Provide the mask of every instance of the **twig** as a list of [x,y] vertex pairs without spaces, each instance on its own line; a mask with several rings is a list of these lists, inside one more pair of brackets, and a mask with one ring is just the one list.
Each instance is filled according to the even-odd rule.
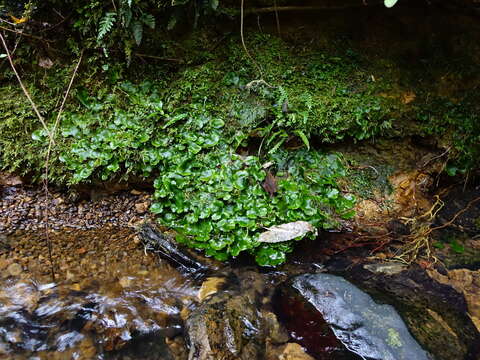
[[[250,14],[254,13],[256,14],[276,12],[291,11],[313,11],[311,10],[320,11],[333,11],[349,9],[354,8],[362,8],[366,6],[362,4],[354,5],[332,6],[329,7],[325,6],[282,6],[278,7],[274,6],[273,7],[255,8],[246,10],[244,14]],[[373,4],[374,5],[378,5],[381,3]]]
[[240,13],[241,11],[240,28],[240,34],[242,45],[243,47],[245,52],[257,69],[260,75],[261,79],[263,79],[263,74],[262,70],[259,65],[251,55],[246,46],[244,36],[244,0],[241,0],[241,6]]
[[351,167],[349,168],[354,169],[363,170],[369,168],[373,170],[377,175],[377,177],[380,176],[380,175],[377,169],[374,167],[370,165],[360,165],[362,166]]
[[140,53],[134,53],[135,56],[149,58],[165,61],[176,62],[183,63],[184,61],[185,60],[173,58],[169,58],[157,56]]
[[46,124],[37,107],[33,101],[29,93],[25,87],[13,63],[8,47],[2,34],[0,32],[0,39],[5,50],[10,64],[25,95],[29,101],[34,111],[51,141],[53,141],[53,138]]
[[83,57],[83,49],[80,55],[80,57],[76,66],[73,73],[66,91],[61,105],[56,118],[52,132],[52,136],[50,139],[47,151],[45,163],[44,188],[45,192],[45,212],[44,216],[45,230],[48,252],[51,268],[52,281],[55,281],[54,262],[53,264],[52,245],[49,236],[48,202],[49,197],[48,182],[49,162],[52,148],[54,144],[54,139],[61,117],[65,103],[70,91],[75,77],[77,73]]
[[62,20],[54,25],[51,26],[47,28],[43,29],[39,31],[41,33],[50,31],[58,27],[64,23],[68,20],[73,16],[73,13],[68,15],[65,17],[64,17],[59,13],[57,11],[57,13],[62,19]]
[[0,29],[14,33],[15,33],[21,36],[28,37],[39,40],[47,42],[53,42],[55,41],[51,40],[40,37],[30,34],[26,33],[16,30],[10,29],[6,27],[2,26],[0,26]]
[[276,0],[274,0],[274,4],[275,14],[276,24],[277,28],[278,36],[281,37],[281,31],[279,17],[278,9]]
[[448,147],[443,153],[437,156],[435,156],[430,159],[423,164],[422,167],[426,167],[426,165],[427,165],[434,160],[435,160],[442,157],[446,154],[451,150],[451,147]]
[[451,225],[452,224],[453,224],[458,217],[459,216],[469,209],[473,204],[479,201],[480,201],[480,197],[477,197],[468,203],[466,207],[455,214],[451,220],[439,226],[429,229],[429,233],[433,232],[432,231],[441,229]]

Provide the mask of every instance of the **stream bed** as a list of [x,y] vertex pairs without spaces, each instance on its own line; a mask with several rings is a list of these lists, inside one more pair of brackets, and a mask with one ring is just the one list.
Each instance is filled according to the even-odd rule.
[[[29,269],[16,262],[2,259],[2,278],[0,284],[0,358],[35,358],[42,359],[53,358],[66,359],[125,358],[141,339],[142,344],[154,340],[155,358],[167,358],[165,338],[174,338],[181,333],[181,312],[193,304],[198,289],[191,282],[169,266],[160,264],[152,254],[145,253],[139,248],[129,249],[128,244],[131,238],[130,231],[123,229],[110,229],[110,231],[70,231],[50,237],[50,241],[57,246],[61,243],[75,254],[70,261],[58,264],[55,281],[51,277],[48,265],[44,263],[43,268],[31,260]],[[152,358],[152,353],[143,345],[135,351],[135,358]],[[18,240],[33,242],[38,234],[27,234]],[[101,256],[103,244],[111,249],[107,256]]]
[[[146,198],[141,192],[122,194],[116,197],[71,203],[57,196],[51,198],[58,203],[51,218],[52,225],[47,238],[42,223],[29,220],[36,194],[13,189],[3,195],[0,243],[0,359],[121,359],[214,360],[219,359],[346,360],[363,359],[394,360],[432,359],[445,360],[478,360],[480,356],[480,336],[476,322],[478,291],[476,285],[480,280],[473,263],[471,271],[457,267],[436,272],[418,265],[406,266],[369,256],[369,247],[351,247],[356,235],[352,233],[321,233],[316,241],[302,241],[287,265],[275,269],[262,269],[243,259],[221,265],[198,255],[191,264],[200,258],[205,266],[200,273],[189,272],[180,263],[193,253],[188,250],[173,263],[165,260],[145,238],[132,223],[145,222]],[[169,239],[158,230],[155,238]]]

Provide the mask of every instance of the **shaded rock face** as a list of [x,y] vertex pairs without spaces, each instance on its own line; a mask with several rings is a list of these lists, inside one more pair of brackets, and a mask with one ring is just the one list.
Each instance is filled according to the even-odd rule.
[[[285,308],[292,307],[297,310],[293,316],[303,316],[299,311],[298,301],[303,302],[303,310],[309,312],[310,321],[321,323],[323,318],[323,328],[328,327],[344,346],[344,347],[329,336],[328,331],[324,329],[323,337],[318,335],[311,339],[317,343],[317,349],[313,349],[318,359],[357,359],[355,358],[386,360],[428,360],[429,356],[412,337],[404,323],[393,307],[375,303],[372,298],[341,277],[328,274],[305,274],[297,277],[285,284],[277,297]],[[325,349],[330,349],[330,354],[326,355]],[[318,345],[323,341],[322,350]],[[357,356],[348,353],[345,348]],[[312,351],[311,346],[307,348]]]
[[447,271],[446,275],[443,275],[434,270],[428,271],[429,276],[441,283],[451,285],[456,290],[464,295],[468,307],[469,313],[478,331],[480,331],[480,271],[473,271],[466,269],[458,269]]

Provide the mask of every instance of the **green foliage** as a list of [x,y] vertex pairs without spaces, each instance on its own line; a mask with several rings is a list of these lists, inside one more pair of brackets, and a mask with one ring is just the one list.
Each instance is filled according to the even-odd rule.
[[[245,90],[270,103],[271,127],[264,130],[275,133],[282,130],[287,136],[296,135],[303,141],[313,135],[318,136],[323,142],[335,142],[348,137],[358,140],[366,139],[386,133],[392,125],[393,101],[378,94],[388,86],[380,81],[372,81],[369,69],[360,66],[358,60],[350,58],[346,55],[334,56],[310,50],[305,50],[299,54],[297,49],[293,49],[286,43],[276,38],[262,34],[249,38],[248,43],[255,58],[262,70],[264,79],[270,86],[261,84],[252,86]],[[243,49],[233,43],[229,54],[228,67],[235,73],[229,78],[237,78],[235,86],[241,89],[252,80],[260,76],[253,63],[245,57]]]
[[114,23],[115,23],[117,14],[114,12],[107,12],[100,21],[99,24],[99,28],[97,38],[98,41],[100,41],[110,32],[113,27]]
[[354,163],[354,165],[349,172],[348,181],[348,186],[354,193],[359,195],[362,199],[375,199],[376,195],[374,191],[378,191],[381,195],[389,195],[393,192],[393,188],[388,178],[394,173],[394,168],[390,165],[384,164],[374,166],[376,167],[354,166],[359,164]]
[[[18,86],[4,86],[0,88],[0,164],[0,169],[19,174],[32,176],[33,180],[38,180],[43,174],[43,170],[46,147],[39,143],[31,140],[31,133],[40,126],[39,122],[26,98],[21,90]],[[45,95],[46,91],[42,92],[42,89],[29,88],[30,93],[33,98],[41,101],[42,106],[38,108],[43,116],[48,116],[49,111],[53,109],[55,105],[55,99]],[[61,183],[66,171],[62,171],[59,167],[59,162],[54,152],[52,157],[50,173],[52,181]],[[49,90],[55,93],[54,89]]]
[[204,142],[200,141],[186,148],[182,155],[174,156],[169,160],[170,166],[155,182],[157,200],[152,207],[152,211],[158,214],[162,224],[174,228],[179,235],[176,240],[198,249],[204,249],[206,254],[221,260],[236,256],[243,251],[253,252],[259,265],[277,265],[285,261],[285,254],[292,250],[293,242],[271,245],[257,242],[259,233],[269,226],[300,220],[308,221],[315,226],[329,229],[335,226],[333,219],[335,212],[346,218],[352,217],[353,198],[342,196],[336,184],[336,179],[346,172],[337,155],[324,155],[317,152],[298,151],[293,153],[278,152],[273,159],[277,168],[278,188],[277,195],[271,198],[261,186],[266,174],[258,158],[254,156],[242,157],[236,154],[224,143],[217,144],[217,150],[205,152]]
[[[119,54],[125,54],[128,65],[131,61],[132,49],[148,40],[150,46],[154,44],[156,50],[161,49],[161,44],[158,40],[158,33],[149,30],[155,30],[158,23],[170,31],[180,20],[184,22],[190,20],[194,25],[198,24],[199,18],[216,13],[219,6],[219,0],[194,1],[190,0],[175,1],[155,0],[114,0],[110,1],[90,0],[34,0],[26,2],[11,2],[0,7],[0,19],[5,20],[6,27],[11,23],[10,14],[26,19],[20,27],[28,26],[30,34],[39,29],[42,33],[56,23],[62,24],[62,31],[58,32],[59,38],[53,32],[48,33],[67,45],[70,51],[76,52],[80,49],[102,49],[105,56],[109,57],[116,53],[117,60]],[[12,30],[19,28],[12,25]],[[37,24],[43,24],[40,29]],[[58,14],[59,20],[55,19]]]
[[197,51],[195,58],[204,58],[203,65],[189,67],[180,73],[167,91],[168,104],[177,108],[193,102],[203,102],[214,112],[227,116],[226,121],[227,127],[248,134],[254,133],[266,138],[263,148],[281,147],[287,140],[296,137],[309,148],[311,135],[326,143],[333,143],[348,138],[362,140],[389,133],[393,120],[393,112],[397,105],[393,99],[378,95],[388,89],[388,84],[381,80],[371,81],[372,70],[348,55],[336,56],[314,51],[293,49],[285,41],[266,35],[257,35],[247,38],[247,42],[263,72],[263,78],[267,83],[257,82],[259,75],[256,66],[246,57],[239,38],[233,37],[229,45],[215,53]]
[[442,98],[435,98],[431,103],[420,111],[418,115],[423,127],[423,131],[428,135],[433,135],[443,139],[444,143],[450,146],[449,160],[445,169],[448,175],[454,176],[458,173],[463,174],[468,170],[478,168],[478,159],[480,156],[480,123],[478,120],[478,111],[473,99],[457,103],[452,102]]
[[[292,249],[294,241],[275,245],[260,244],[257,240],[259,233],[269,226],[300,220],[308,221],[314,226],[329,229],[335,227],[337,217],[348,218],[352,216],[353,197],[342,195],[336,183],[337,179],[345,175],[343,163],[337,155],[304,150],[289,152],[279,149],[264,160],[274,163],[270,169],[277,178],[277,194],[272,198],[261,186],[266,176],[262,160],[255,156],[241,156],[235,152],[236,137],[227,137],[224,131],[225,121],[212,113],[202,104],[191,104],[187,112],[169,112],[163,104],[157,89],[147,82],[137,86],[124,82],[117,88],[117,94],[93,97],[80,90],[77,96],[84,109],[80,112],[65,112],[59,132],[68,146],[59,159],[74,173],[70,181],[74,184],[98,178],[105,180],[121,175],[154,176],[155,194],[151,210],[162,224],[177,231],[177,241],[204,251],[208,255],[223,261],[246,250],[254,255],[260,265],[276,265],[285,261],[285,255]],[[43,130],[33,132],[33,138],[43,144],[47,140]]]
[[[106,180],[120,174],[125,179],[132,175],[142,176],[146,177],[151,175],[153,167],[157,163],[151,156],[149,149],[153,147],[154,135],[156,131],[156,127],[161,121],[170,119],[164,115],[163,104],[158,93],[152,89],[152,84],[148,82],[143,83],[141,87],[136,87],[126,81],[117,88],[117,93],[94,97],[89,96],[85,89],[78,91],[77,98],[84,108],[79,112],[65,111],[59,133],[64,138],[63,143],[68,145],[67,150],[63,152],[59,158],[72,173],[69,183],[74,184],[91,180],[95,178]],[[43,142],[47,140],[45,130],[39,129],[32,133],[32,139]]]

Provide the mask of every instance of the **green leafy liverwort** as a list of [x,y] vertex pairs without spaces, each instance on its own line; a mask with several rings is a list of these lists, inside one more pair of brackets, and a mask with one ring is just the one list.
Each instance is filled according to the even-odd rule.
[[[280,148],[261,159],[256,156],[243,156],[236,153],[236,137],[229,136],[223,119],[205,108],[193,106],[170,114],[164,107],[159,95],[147,86],[140,87],[125,82],[120,89],[128,95],[129,108],[122,108],[116,105],[125,101],[112,95],[99,101],[84,95],[82,103],[86,108],[84,112],[66,113],[62,120],[60,134],[69,145],[60,158],[73,173],[71,183],[85,182],[93,178],[110,179],[122,173],[154,178],[155,189],[151,212],[156,214],[160,223],[176,231],[178,242],[203,251],[219,260],[225,260],[246,251],[253,254],[260,265],[274,266],[284,262],[295,241],[272,244],[259,243],[258,238],[260,233],[272,226],[302,220],[316,227],[328,229],[336,226],[336,219],[352,217],[354,197],[342,195],[336,181],[347,174],[341,158],[334,154],[325,154],[312,150],[285,151]],[[262,165],[267,162],[273,163],[268,170],[275,179],[275,195],[270,194],[262,187],[268,172]],[[39,140],[47,140],[41,131],[33,135]]]

